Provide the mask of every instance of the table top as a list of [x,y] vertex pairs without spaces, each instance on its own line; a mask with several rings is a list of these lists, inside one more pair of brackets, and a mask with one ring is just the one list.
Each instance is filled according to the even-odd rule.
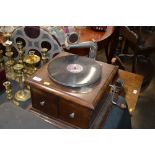
[[125,92],[124,96],[127,102],[130,114],[131,113],[133,113],[135,109],[137,102],[140,92],[143,80],[143,76],[129,72],[121,70],[120,71],[119,69],[118,74],[116,78],[122,79],[124,82],[124,92]]
[[94,41],[98,42],[107,38],[114,32],[114,26],[107,26],[105,33],[104,31],[96,31],[90,28],[80,28],[76,27],[76,32],[78,32],[80,36],[80,42],[90,41]]

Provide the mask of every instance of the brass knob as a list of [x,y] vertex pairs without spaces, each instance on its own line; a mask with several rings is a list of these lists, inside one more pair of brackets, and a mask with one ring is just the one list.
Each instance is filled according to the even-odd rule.
[[41,101],[40,104],[42,106],[46,105],[45,104],[45,101]]
[[74,112],[70,114],[69,115],[70,118],[74,118],[75,117],[75,113]]

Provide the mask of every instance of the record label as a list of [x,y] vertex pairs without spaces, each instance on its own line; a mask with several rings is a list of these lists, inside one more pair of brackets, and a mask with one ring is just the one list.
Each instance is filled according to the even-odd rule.
[[83,71],[83,67],[79,64],[70,64],[67,66],[67,70],[72,73],[79,73]]

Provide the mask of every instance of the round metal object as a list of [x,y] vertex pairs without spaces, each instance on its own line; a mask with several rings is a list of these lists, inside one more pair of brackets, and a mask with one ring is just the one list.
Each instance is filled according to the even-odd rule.
[[20,64],[17,64],[13,66],[13,69],[16,71],[22,71],[24,69],[24,65]]
[[16,92],[15,97],[16,100],[19,101],[25,102],[26,101],[29,99],[30,99],[31,95],[29,90],[25,89],[24,90],[20,90]]
[[40,61],[40,57],[32,53],[33,54],[30,54],[24,57],[24,62],[28,64],[35,64],[39,62]]
[[101,66],[94,60],[86,57],[82,57],[77,55],[68,55],[70,56],[65,56],[55,59],[49,63],[48,68],[48,73],[50,78],[56,82],[62,85],[72,87],[78,87],[87,86],[96,83],[101,77]]
[[78,33],[76,32],[72,32],[68,34],[67,38],[67,42],[70,44],[74,44],[79,42],[79,38],[80,38]]

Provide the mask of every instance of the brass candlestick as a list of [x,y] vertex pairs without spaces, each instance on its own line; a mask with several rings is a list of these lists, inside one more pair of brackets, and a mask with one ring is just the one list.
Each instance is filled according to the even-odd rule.
[[42,63],[43,65],[47,63],[48,61],[48,49],[47,48],[43,48],[41,49]]
[[23,63],[24,54],[23,45],[22,41],[18,41],[17,44],[18,52],[19,58],[18,63],[23,64]]
[[19,82],[19,86],[20,90],[16,92],[15,97],[16,100],[21,101],[25,101],[29,99],[30,97],[30,91],[26,89],[24,89],[23,75],[23,71],[24,67],[22,64],[17,64],[13,66],[14,69],[16,73],[16,77],[18,78]]
[[5,53],[5,55],[6,55],[8,59],[6,63],[6,66],[8,63],[11,67],[12,66],[16,63],[15,62],[13,59],[13,52],[9,52],[11,51]]
[[11,32],[3,32],[3,36],[7,39],[5,40],[9,40],[11,36]]
[[[25,79],[24,73],[22,68],[22,73],[20,73],[20,67],[23,67],[24,68],[24,65],[21,64],[17,64],[13,66],[15,77],[14,79],[16,82],[20,83],[20,80],[22,80],[22,82],[24,83]],[[22,75],[19,75],[22,74]],[[22,77],[21,76],[22,76]],[[21,78],[21,79],[20,79]]]
[[3,45],[4,46],[6,47],[6,51],[9,52],[11,51],[12,47],[12,41],[8,40],[4,42]]
[[34,51],[30,51],[29,53],[30,54],[25,57],[24,58],[24,62],[26,63],[27,71],[28,72],[26,72],[28,77],[35,73],[37,69],[36,69],[35,65],[40,61],[40,57],[34,54]]
[[8,100],[11,101],[13,100],[13,97],[11,87],[11,83],[9,81],[5,81],[3,84],[6,90],[6,95]]
[[6,52],[5,55],[6,55],[8,59],[6,63],[5,62],[6,70],[6,75],[8,79],[10,79],[14,80],[14,75],[13,66],[15,63],[13,59],[12,60],[13,52]]
[[[23,46],[23,42],[22,41],[18,41],[17,43],[18,53],[19,58],[18,63],[24,65],[24,71],[22,72],[26,73],[26,71],[24,63],[24,56],[25,52]],[[24,82],[27,78],[25,73],[23,76],[23,80]],[[17,82],[19,82],[18,78],[16,78]]]
[[5,55],[6,55],[8,59],[6,63],[5,62],[6,68],[6,75],[8,79],[10,79],[14,80],[14,75],[13,66],[15,63],[15,61],[13,59],[13,52],[11,50],[12,46],[12,42],[7,40],[3,45],[6,47],[6,51]]
[[22,41],[18,41],[17,44],[17,46],[18,50],[22,50],[23,48],[23,42]]
[[19,106],[19,103],[18,102],[14,100],[12,93],[11,87],[11,83],[9,81],[5,81],[3,84],[5,87],[7,99],[11,102],[18,106]]
[[4,65],[3,52],[4,51],[0,50],[0,69],[4,69]]

